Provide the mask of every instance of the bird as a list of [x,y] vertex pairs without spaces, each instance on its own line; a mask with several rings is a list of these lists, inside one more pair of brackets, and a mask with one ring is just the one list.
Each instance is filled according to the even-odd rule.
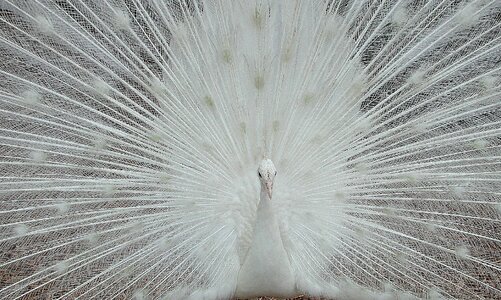
[[272,160],[266,159],[260,163],[258,170],[258,175],[261,187],[259,204],[257,209],[255,222],[253,228],[252,241],[249,249],[245,257],[240,271],[238,277],[235,296],[239,298],[251,298],[257,295],[265,295],[283,297],[293,297],[297,295],[296,287],[294,277],[288,256],[283,244],[278,221],[271,203],[273,189],[274,177],[278,174]]
[[218,300],[260,297],[312,297],[328,299],[501,299],[501,3],[496,0],[286,0],[0,0],[0,250],[0,299],[161,299]]

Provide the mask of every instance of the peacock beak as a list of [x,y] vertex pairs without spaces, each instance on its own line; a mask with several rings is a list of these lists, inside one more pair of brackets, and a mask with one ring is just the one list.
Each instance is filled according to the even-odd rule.
[[272,196],[273,182],[274,181],[267,181],[265,182],[266,188],[266,190],[269,197],[271,200]]

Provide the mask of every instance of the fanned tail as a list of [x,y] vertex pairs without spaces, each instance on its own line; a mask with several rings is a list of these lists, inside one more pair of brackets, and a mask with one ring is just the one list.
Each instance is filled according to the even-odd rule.
[[501,51],[501,8],[498,1],[250,1],[81,1],[4,0],[0,5],[0,248],[5,250],[0,259],[0,298],[16,299],[26,297],[111,298],[118,297],[191,299],[227,299],[233,295],[238,271],[249,245],[260,190],[255,170],[262,157],[272,158],[278,170],[273,199],[285,245],[300,291],[317,296],[360,299],[389,295],[437,298],[497,298],[500,294],[500,207]]

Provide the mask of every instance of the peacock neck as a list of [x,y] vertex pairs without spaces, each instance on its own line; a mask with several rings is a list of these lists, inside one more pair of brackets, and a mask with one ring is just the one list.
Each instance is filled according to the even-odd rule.
[[283,245],[277,218],[273,210],[273,206],[264,186],[261,190],[253,236],[252,244],[241,268],[238,280],[236,297],[245,298],[261,296],[290,297],[295,295],[295,281],[287,254]]
[[265,223],[277,229],[277,233],[279,233],[278,221],[273,211],[272,203],[266,191],[266,189],[262,184],[260,195],[260,199],[257,210],[256,227],[261,224]]

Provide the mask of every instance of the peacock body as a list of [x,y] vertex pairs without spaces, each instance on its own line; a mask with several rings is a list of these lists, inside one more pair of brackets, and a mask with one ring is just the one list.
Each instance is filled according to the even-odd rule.
[[64,298],[69,299],[229,299],[239,297],[308,295],[333,299],[501,299],[501,6],[499,1],[315,0],[307,1],[151,0],[0,0],[0,273],[0,299]]

